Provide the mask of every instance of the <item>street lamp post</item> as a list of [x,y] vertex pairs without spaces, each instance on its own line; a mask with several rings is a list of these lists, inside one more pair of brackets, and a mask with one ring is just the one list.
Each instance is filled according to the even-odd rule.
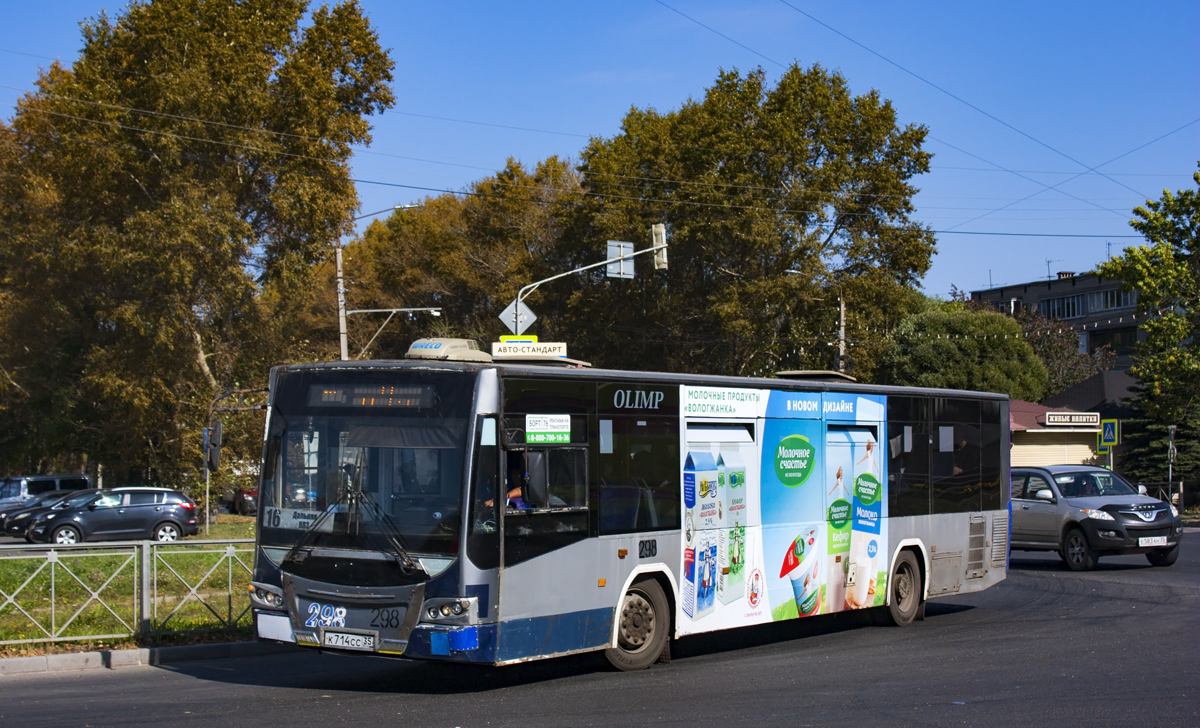
[[[342,254],[343,247],[339,242],[335,247],[336,280],[337,286],[337,302],[339,329],[339,348],[341,361],[348,361],[347,316]],[[391,212],[414,208],[419,206],[416,202],[403,205],[398,205],[354,218],[353,222]]]

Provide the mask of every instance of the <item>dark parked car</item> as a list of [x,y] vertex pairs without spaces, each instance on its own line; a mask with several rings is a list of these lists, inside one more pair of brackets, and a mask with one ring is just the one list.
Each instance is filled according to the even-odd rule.
[[1011,469],[1012,498],[1011,545],[1012,550],[1056,550],[1072,570],[1092,569],[1100,556],[1120,554],[1144,554],[1153,566],[1169,566],[1177,560],[1182,536],[1182,521],[1175,506],[1142,494],[1118,475],[1104,468],[1078,465],[1060,465],[1041,467],[1020,467]]
[[69,544],[91,540],[116,540],[151,539],[162,542],[172,541],[198,532],[195,503],[181,492],[164,488],[139,487],[105,490],[74,496],[37,515],[30,526],[27,535],[34,542]]
[[0,511],[0,535],[15,537],[24,537],[29,524],[34,516],[78,493],[78,491],[50,491],[34,497],[17,506],[12,506]]
[[91,488],[90,478],[83,474],[74,475],[52,475],[18,476],[0,479],[0,510],[4,510],[24,503],[35,496],[54,491],[76,491]]

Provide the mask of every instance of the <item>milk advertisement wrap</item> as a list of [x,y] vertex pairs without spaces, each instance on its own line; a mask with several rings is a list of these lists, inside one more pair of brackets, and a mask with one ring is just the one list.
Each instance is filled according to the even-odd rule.
[[712,612],[715,600],[718,566],[718,547],[716,534],[712,532],[698,532],[694,538],[694,545],[684,550],[683,612],[692,619],[697,621]]
[[727,390],[683,386],[681,393],[680,467],[685,514],[685,553],[678,626],[680,635],[884,604],[888,569],[886,463],[877,445],[886,438],[885,397],[832,392]]
[[723,506],[719,498],[718,471],[716,460],[710,452],[702,451],[688,452],[684,463],[683,480],[683,492],[685,512],[689,527],[696,530],[716,529],[721,526]]
[[746,552],[746,529],[743,525],[729,529],[724,529],[718,532],[718,566],[717,599],[723,604],[729,604],[744,597]]

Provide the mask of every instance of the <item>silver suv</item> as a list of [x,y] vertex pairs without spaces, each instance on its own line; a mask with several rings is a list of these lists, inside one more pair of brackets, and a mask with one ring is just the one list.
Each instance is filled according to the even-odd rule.
[[1182,534],[1182,521],[1175,506],[1144,495],[1144,488],[1136,488],[1110,470],[1093,466],[1060,465],[1041,467],[1019,467],[1011,469],[1011,549],[1016,550],[1053,550],[1058,552],[1071,570],[1093,569],[1100,556],[1143,553],[1153,566],[1169,566],[1177,561]]

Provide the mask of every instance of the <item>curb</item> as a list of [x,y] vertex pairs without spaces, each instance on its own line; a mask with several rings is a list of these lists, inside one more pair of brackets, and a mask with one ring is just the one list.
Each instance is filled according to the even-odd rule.
[[141,666],[155,666],[201,660],[236,658],[275,654],[301,650],[296,645],[268,642],[246,641],[209,644],[60,654],[25,657],[0,658],[0,676],[105,669],[118,669]]

